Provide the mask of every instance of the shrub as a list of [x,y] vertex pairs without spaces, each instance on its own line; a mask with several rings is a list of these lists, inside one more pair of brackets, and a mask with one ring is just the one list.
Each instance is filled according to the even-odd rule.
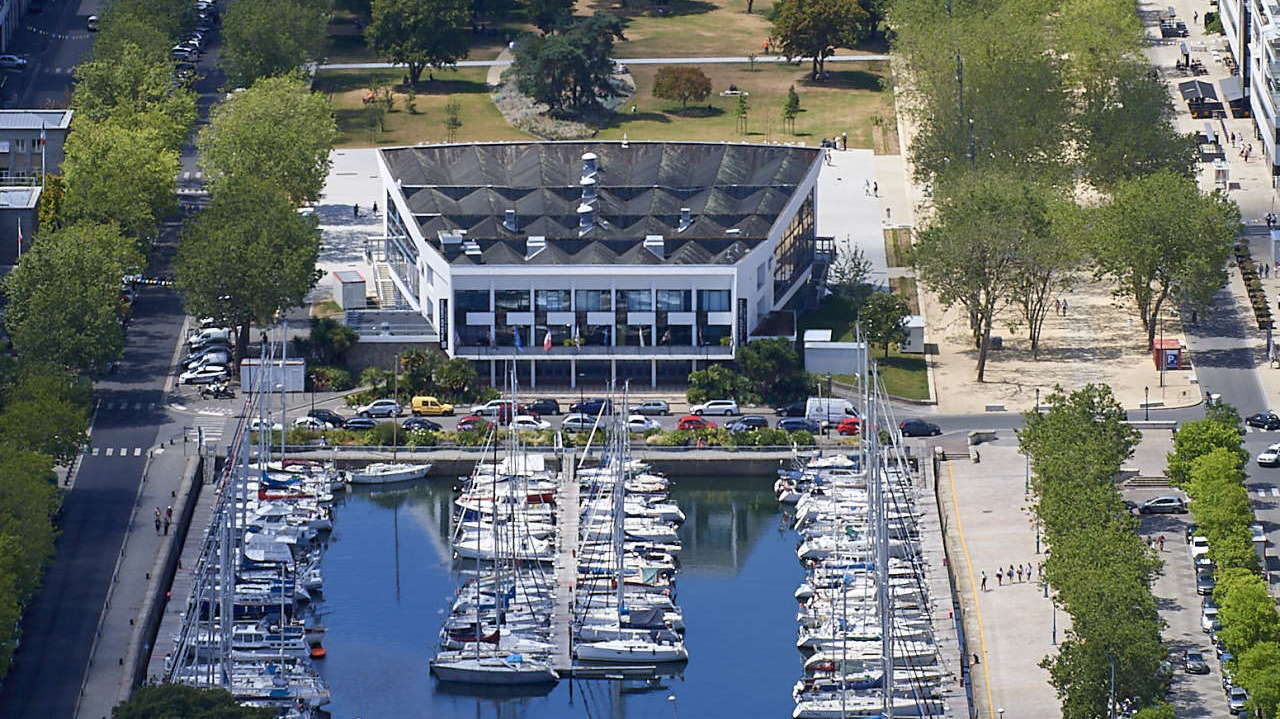
[[411,447],[424,447],[435,446],[440,443],[441,438],[444,433],[438,433],[427,430],[414,430],[408,433],[405,445]]
[[374,428],[366,433],[372,445],[381,446],[403,446],[408,440],[409,432],[400,427],[395,421],[378,422]]
[[310,443],[316,440],[324,438],[324,432],[321,431],[298,427],[287,430],[286,435],[286,444],[291,445],[301,445]]
[[354,387],[354,380],[350,372],[342,368],[333,366],[313,366],[308,374],[312,391],[345,391]]
[[790,441],[799,446],[814,446],[816,442],[814,435],[810,432],[806,430],[798,430],[790,433],[789,436]]

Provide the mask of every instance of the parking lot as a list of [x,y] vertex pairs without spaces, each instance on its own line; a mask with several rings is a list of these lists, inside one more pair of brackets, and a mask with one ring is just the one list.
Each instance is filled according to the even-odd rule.
[[[1164,551],[1157,553],[1164,564],[1163,572],[1156,579],[1153,590],[1161,617],[1166,623],[1163,637],[1170,652],[1169,660],[1175,669],[1169,700],[1180,717],[1230,717],[1222,684],[1222,666],[1210,636],[1201,628],[1202,596],[1196,591],[1196,577],[1186,538],[1186,528],[1191,521],[1190,514],[1143,514],[1141,518],[1140,533],[1149,539],[1164,535]],[[1182,657],[1187,649],[1200,651],[1209,667],[1209,673],[1200,675],[1186,673]],[[1124,489],[1124,499],[1139,503],[1158,496],[1181,495],[1175,489]]]

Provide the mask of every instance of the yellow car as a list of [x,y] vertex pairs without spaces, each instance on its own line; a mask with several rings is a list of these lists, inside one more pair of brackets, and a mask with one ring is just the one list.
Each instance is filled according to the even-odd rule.
[[416,396],[412,398],[410,407],[411,411],[414,416],[450,416],[454,414],[454,406],[450,404],[439,401],[436,397],[428,396]]

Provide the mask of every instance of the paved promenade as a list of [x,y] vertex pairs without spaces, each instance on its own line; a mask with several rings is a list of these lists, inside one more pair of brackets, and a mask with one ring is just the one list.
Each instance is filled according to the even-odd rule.
[[[972,667],[975,703],[978,717],[998,719],[1002,710],[1011,716],[1060,717],[1060,707],[1045,670],[1038,667],[1040,660],[1054,652],[1053,627],[1056,615],[1058,640],[1065,633],[1065,614],[1054,611],[1039,582],[1026,580],[997,581],[996,571],[1019,565],[1035,567],[1044,556],[1036,554],[1036,536],[1023,495],[1025,464],[1011,432],[1002,432],[997,442],[980,445],[980,464],[961,458],[944,463],[938,478],[951,555],[965,616],[968,655],[978,655],[979,663]],[[980,587],[983,572],[988,578],[986,591]]]

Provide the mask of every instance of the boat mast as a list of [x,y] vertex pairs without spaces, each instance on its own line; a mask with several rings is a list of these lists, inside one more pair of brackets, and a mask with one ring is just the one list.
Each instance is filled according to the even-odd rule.
[[[871,433],[870,446],[873,451],[873,459],[870,469],[869,481],[875,488],[875,496],[873,504],[875,519],[875,539],[877,578],[877,595],[881,630],[883,717],[893,719],[893,692],[894,688],[892,647],[893,633],[893,609],[889,589],[889,531],[887,513],[887,473],[882,470],[878,430]],[[878,366],[872,366],[871,371],[872,403],[869,414],[873,419],[873,424],[879,410],[878,378]]]

